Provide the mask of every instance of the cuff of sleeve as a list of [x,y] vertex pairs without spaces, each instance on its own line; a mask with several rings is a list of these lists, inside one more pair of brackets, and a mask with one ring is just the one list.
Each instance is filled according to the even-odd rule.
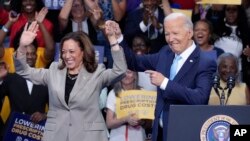
[[2,30],[6,33],[10,32],[9,31],[5,26],[2,26]]
[[142,32],[146,32],[148,28],[147,27],[143,22],[142,20],[139,25]]
[[124,38],[122,34],[117,40],[118,43],[120,44],[123,40]]
[[[26,63],[26,54],[17,56],[17,52],[18,51],[14,52],[13,57],[16,70],[17,70],[17,67],[20,66],[25,66],[25,67],[29,65]],[[24,65],[21,65],[22,64]]]
[[163,33],[163,26],[164,25],[160,24],[161,28],[159,30],[160,33]]
[[169,80],[168,78],[164,78],[164,79],[161,85],[160,84],[160,89],[165,90]]
[[117,45],[119,45],[119,43],[117,42],[115,43],[110,45],[111,48]]
[[250,62],[250,57],[247,57],[247,61]]

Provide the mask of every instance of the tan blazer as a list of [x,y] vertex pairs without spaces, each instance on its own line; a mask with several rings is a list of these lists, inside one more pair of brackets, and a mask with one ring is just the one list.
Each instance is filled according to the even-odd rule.
[[81,69],[77,79],[70,95],[68,105],[66,104],[65,99],[65,85],[67,69],[59,70],[58,67],[58,63],[52,63],[49,69],[38,69],[30,68],[26,63],[25,56],[20,59],[15,59],[16,71],[17,73],[32,81],[33,83],[38,84],[43,84],[48,86],[49,92],[49,110],[47,116],[47,120],[45,126],[45,130],[43,138],[43,141],[107,141],[107,130],[105,122],[99,108],[99,96],[103,87],[111,84],[112,81],[126,72],[127,66],[122,49],[119,51],[112,51],[112,54],[114,62],[112,69],[105,69],[104,65],[98,65],[97,70],[93,73],[89,73],[83,68]]
[[[244,83],[237,83],[234,88],[233,88],[231,93],[229,97],[228,96],[228,89],[224,91],[225,97],[225,102],[228,102],[224,104],[227,105],[247,105],[247,101],[246,94],[247,85]],[[218,95],[216,93],[214,89],[211,90],[211,91],[209,100],[208,105],[220,105],[220,99]],[[220,86],[223,88],[227,87],[227,83],[221,80],[220,81]],[[222,91],[222,90],[218,90],[221,97]]]

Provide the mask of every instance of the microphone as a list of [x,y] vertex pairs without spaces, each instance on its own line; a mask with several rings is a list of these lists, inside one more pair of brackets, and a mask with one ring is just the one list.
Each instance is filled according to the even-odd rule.
[[231,92],[235,85],[235,79],[234,75],[229,75],[229,77],[227,79],[227,88],[229,89],[228,92],[228,98],[230,96]]
[[227,86],[229,89],[233,89],[235,85],[235,77],[232,75],[230,75],[227,80]]
[[[220,103],[222,103],[221,101],[221,97],[219,91],[218,92],[218,88],[221,89],[222,89],[220,86],[220,76],[219,78],[218,74],[214,74],[213,79],[213,87],[216,93],[220,100]],[[222,105],[223,104],[221,104],[221,105]]]
[[213,78],[213,88],[215,89],[219,89],[217,88],[221,89],[220,84],[220,78],[216,73]]

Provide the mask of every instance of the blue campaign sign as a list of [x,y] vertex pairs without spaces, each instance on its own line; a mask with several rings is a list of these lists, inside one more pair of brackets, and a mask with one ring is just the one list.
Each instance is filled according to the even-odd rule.
[[33,123],[30,119],[30,116],[15,112],[14,111],[11,115],[8,125],[8,127],[4,136],[4,137],[3,141],[41,141],[45,127],[45,120],[40,122],[37,124]]
[[94,45],[96,57],[96,60],[98,60],[98,63],[103,63],[104,61],[104,46],[98,45]]
[[60,10],[63,6],[65,2],[65,0],[43,0],[43,1],[45,5],[45,7],[47,7],[49,9],[56,10]]

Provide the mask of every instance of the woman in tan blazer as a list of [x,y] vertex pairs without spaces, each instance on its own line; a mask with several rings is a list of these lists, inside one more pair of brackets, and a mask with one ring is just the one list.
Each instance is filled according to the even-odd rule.
[[95,59],[94,49],[87,35],[82,32],[76,32],[67,34],[61,41],[61,57],[62,61],[59,63],[56,62],[52,63],[49,69],[38,69],[30,68],[26,63],[25,54],[26,56],[26,50],[25,46],[29,44],[35,38],[38,27],[37,23],[33,22],[28,28],[27,24],[20,40],[20,44],[15,57],[16,72],[36,84],[40,84],[47,85],[49,90],[49,110],[47,114],[47,120],[45,126],[45,130],[43,138],[44,141],[107,141],[107,131],[104,119],[99,109],[99,95],[103,87],[109,85],[117,78],[125,73],[127,68],[124,56],[123,51],[119,46],[116,39],[110,23],[108,20],[105,24],[105,29],[107,36],[112,48],[112,55],[114,59],[113,69],[105,69],[104,65],[98,65]]

